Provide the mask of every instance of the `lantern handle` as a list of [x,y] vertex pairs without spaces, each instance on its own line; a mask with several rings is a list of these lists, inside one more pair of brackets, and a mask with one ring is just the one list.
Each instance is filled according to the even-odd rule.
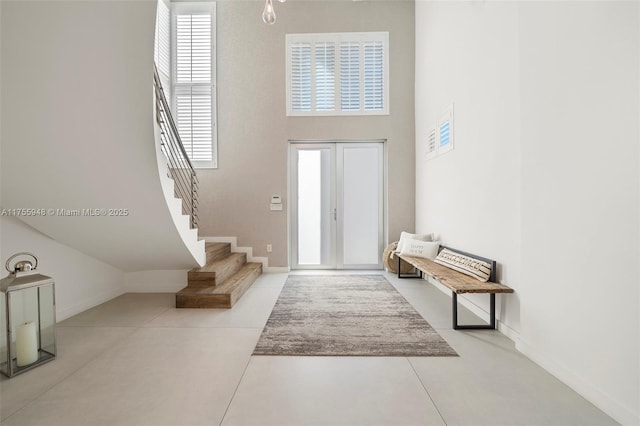
[[16,257],[24,255],[32,257],[35,261],[35,265],[33,266],[31,270],[35,270],[37,268],[38,264],[38,259],[34,254],[27,252],[20,252],[10,256],[5,265],[6,270],[11,274],[15,274],[15,271],[11,270],[9,266],[12,259],[16,258]]

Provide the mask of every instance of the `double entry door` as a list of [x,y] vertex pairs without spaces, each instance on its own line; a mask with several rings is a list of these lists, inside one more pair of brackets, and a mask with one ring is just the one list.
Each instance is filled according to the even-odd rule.
[[291,242],[291,264],[293,269],[382,269],[381,255],[384,248],[384,201],[384,145],[382,141],[376,142],[334,142],[310,143],[292,142],[290,146]]

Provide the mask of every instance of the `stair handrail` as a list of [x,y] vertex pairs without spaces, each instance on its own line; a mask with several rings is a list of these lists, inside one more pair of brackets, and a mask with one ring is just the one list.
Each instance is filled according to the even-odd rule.
[[198,221],[198,179],[193,165],[182,142],[161,82],[156,64],[154,62],[154,86],[156,98],[156,120],[160,128],[160,141],[161,149],[167,159],[170,176],[174,181],[175,194],[182,200],[183,213],[190,216],[190,228],[196,228]]

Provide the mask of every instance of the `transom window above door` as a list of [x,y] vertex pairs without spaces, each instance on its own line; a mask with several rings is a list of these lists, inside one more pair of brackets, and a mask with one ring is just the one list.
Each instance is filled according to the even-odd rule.
[[287,116],[334,115],[389,115],[389,97],[388,32],[367,32],[365,33],[328,33],[306,34],[286,34],[287,83]]

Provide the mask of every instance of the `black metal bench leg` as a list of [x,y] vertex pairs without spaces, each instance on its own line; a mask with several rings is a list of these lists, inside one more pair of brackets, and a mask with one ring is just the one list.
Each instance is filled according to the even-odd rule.
[[401,264],[402,258],[401,260],[400,256],[396,256],[398,260],[397,263],[397,270],[398,278],[423,278],[423,273],[420,269],[414,268],[418,271],[414,274],[401,274]]
[[458,308],[457,297],[457,293],[453,292],[452,293],[452,321],[453,329],[455,330],[459,329],[458,322],[458,311],[457,306]]
[[458,324],[458,312],[457,293],[452,292],[452,324],[454,330],[477,329],[496,329],[496,321],[495,298],[495,293],[490,293],[490,315],[489,324],[480,324],[462,325]]
[[491,293],[490,296],[490,328],[495,330],[496,326],[496,314],[495,301],[496,297],[495,293]]

